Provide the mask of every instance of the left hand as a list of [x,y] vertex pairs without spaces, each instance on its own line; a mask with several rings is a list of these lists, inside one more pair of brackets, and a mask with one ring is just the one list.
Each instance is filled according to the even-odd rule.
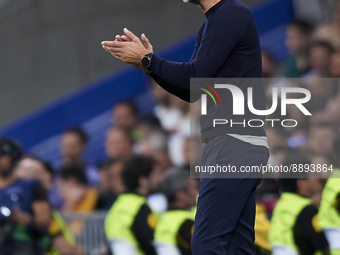
[[28,213],[23,211],[19,209],[12,209],[11,220],[20,225],[24,225],[26,226],[30,225],[33,221],[33,216]]
[[125,63],[136,65],[139,65],[142,58],[144,56],[150,53],[150,51],[146,49],[146,48],[139,38],[132,33],[132,32],[125,28],[124,27],[124,32],[125,34],[129,39],[125,41],[121,40],[109,41],[104,41],[101,43],[103,48],[112,55],[118,59],[119,59]]
[[[144,33],[141,36],[141,40],[143,43],[146,49],[147,50],[152,53],[153,53],[153,47],[149,40]],[[115,37],[117,41],[124,42],[122,41],[127,42],[131,42],[132,40],[133,39],[125,35],[116,35],[116,37]]]

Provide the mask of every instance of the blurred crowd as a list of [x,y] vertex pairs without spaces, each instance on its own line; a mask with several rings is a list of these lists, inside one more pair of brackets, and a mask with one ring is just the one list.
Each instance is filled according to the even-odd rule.
[[[136,105],[131,101],[118,102],[112,108],[112,127],[106,132],[105,145],[106,160],[97,164],[89,163],[84,156],[89,138],[83,128],[76,126],[67,128],[61,137],[60,148],[62,158],[58,165],[52,165],[32,155],[21,155],[11,159],[14,167],[13,180],[39,181],[39,185],[25,186],[28,190],[32,189],[36,197],[32,202],[32,208],[26,209],[18,208],[12,212],[14,221],[25,226],[38,226],[43,227],[47,225],[50,238],[55,253],[48,254],[82,254],[74,239],[82,230],[83,226],[81,222],[73,222],[67,225],[60,218],[60,213],[89,213],[99,210],[110,210],[110,215],[116,215],[118,210],[112,210],[115,203],[124,209],[123,195],[132,193],[147,199],[125,197],[126,201],[133,199],[132,208],[135,203],[147,204],[147,208],[136,212],[141,222],[145,221],[149,224],[134,223],[137,240],[145,254],[154,254],[150,245],[154,235],[149,236],[149,229],[154,229],[151,213],[163,214],[168,210],[194,211],[198,191],[199,179],[189,179],[190,161],[198,162],[203,145],[196,137],[199,132],[198,126],[190,126],[190,105],[165,91],[150,78],[150,89],[157,103],[152,115],[140,116]],[[335,168],[339,167],[340,131],[339,127],[340,119],[340,1],[334,11],[334,17],[330,23],[312,24],[305,20],[294,20],[287,27],[286,44],[291,56],[283,63],[277,63],[273,53],[263,48],[262,57],[263,75],[268,109],[272,103],[272,87],[300,87],[308,89],[311,93],[311,100],[305,105],[313,116],[305,116],[295,105],[288,105],[286,119],[295,119],[299,123],[295,128],[271,127],[269,122],[265,126],[271,155],[268,163],[275,166],[301,162]],[[281,198],[283,193],[287,192],[310,198],[316,209],[320,207],[323,191],[331,171],[322,173],[319,179],[302,178],[289,180],[281,179],[279,175],[265,176],[257,191],[257,217],[255,225],[258,253],[269,254],[273,250],[268,234],[273,217],[273,227],[278,225],[275,209]],[[193,214],[177,216],[186,219],[181,222],[182,235],[184,244],[179,247],[180,254],[190,254],[190,233],[193,223]],[[306,238],[302,245],[296,244],[302,254],[314,254],[314,248]],[[7,189],[6,174],[1,173],[0,184],[0,192]],[[2,155],[7,155],[4,148],[0,157],[0,170],[6,169],[6,161]],[[315,241],[319,245],[318,250],[326,250],[328,241]],[[119,255],[119,247],[114,243],[109,243],[108,246]],[[279,108],[270,118],[275,119],[282,119]],[[41,216],[34,220],[30,219],[26,214],[33,213]],[[51,214],[52,221],[47,224],[48,220],[43,215]],[[122,227],[117,223],[107,219],[113,226]],[[309,249],[303,248],[307,242],[313,248]],[[107,236],[118,235],[107,230]],[[20,251],[18,254],[39,254]],[[6,216],[6,211],[1,206],[1,213]],[[15,202],[17,198],[11,196],[11,201]],[[14,143],[13,150],[19,150]],[[46,209],[46,204],[50,204],[50,209]],[[324,239],[320,234],[317,238]],[[300,232],[306,229],[301,227]]]
[[290,55],[284,63],[276,63],[272,53],[263,48],[262,61],[267,109],[272,106],[272,89],[286,87],[303,88],[309,90],[311,94],[311,98],[305,105],[312,116],[306,116],[294,105],[287,105],[287,114],[282,116],[279,109],[266,118],[271,119],[293,119],[297,121],[298,126],[288,128],[280,126],[273,127],[267,122],[265,127],[268,140],[270,155],[268,164],[275,166],[289,166],[293,164],[299,164],[308,165],[309,169],[319,167],[324,169],[319,172],[319,178],[309,178],[313,173],[309,172],[295,179],[286,179],[283,173],[266,174],[257,191],[257,206],[258,212],[265,212],[268,222],[266,234],[273,254],[326,254],[338,254],[340,247],[339,223],[340,209],[338,201],[340,192],[340,180],[335,178],[334,169],[339,168],[340,120],[339,110],[340,106],[340,1],[334,1],[333,20],[329,15],[325,17],[328,22],[310,22],[310,20],[298,19],[288,24],[286,31],[286,45]]

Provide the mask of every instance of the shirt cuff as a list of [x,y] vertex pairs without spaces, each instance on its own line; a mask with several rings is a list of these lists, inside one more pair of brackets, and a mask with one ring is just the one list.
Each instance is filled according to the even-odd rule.
[[151,63],[149,70],[156,74],[157,76],[159,73],[160,67],[162,60],[161,58],[156,55],[153,55]]

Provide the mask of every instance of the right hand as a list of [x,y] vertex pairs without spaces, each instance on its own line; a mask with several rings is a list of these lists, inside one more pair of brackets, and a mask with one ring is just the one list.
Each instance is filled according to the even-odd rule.
[[[141,40],[143,43],[145,47],[149,52],[153,53],[153,47],[149,40],[144,33],[141,36]],[[128,35],[124,34],[126,35],[116,35],[116,37],[115,37],[117,41],[119,41],[124,42],[122,41],[128,42],[132,41],[132,40],[131,36],[130,38],[128,33]]]
[[[141,36],[141,40],[143,43],[145,47],[149,52],[153,53],[153,47],[150,42],[148,38],[146,37],[144,33]],[[132,38],[125,34],[126,35],[116,35],[115,37],[117,41],[124,42],[128,42],[132,41]],[[139,64],[134,64],[133,66],[145,72],[146,73],[151,73],[150,71],[146,69],[142,66]]]

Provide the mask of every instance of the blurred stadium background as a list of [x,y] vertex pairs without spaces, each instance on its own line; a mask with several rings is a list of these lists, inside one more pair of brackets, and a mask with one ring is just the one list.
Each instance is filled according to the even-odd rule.
[[[105,1],[70,1],[64,6],[52,1],[3,1],[1,10],[1,50],[2,54],[1,69],[1,108],[6,110],[1,113],[0,123],[1,129],[0,134],[10,136],[20,140],[25,149],[47,160],[58,160],[58,137],[67,126],[74,125],[82,125],[90,136],[88,159],[97,161],[103,159],[103,136],[106,130],[111,124],[111,118],[107,118],[111,107],[118,101],[130,99],[135,101],[142,115],[150,113],[154,105],[146,86],[147,82],[142,73],[122,65],[103,52],[100,46],[101,40],[113,38],[115,34],[121,33],[123,27],[127,27],[137,34],[144,32],[149,37],[157,51],[166,57],[180,61],[189,60],[194,46],[195,34],[204,18],[199,9],[189,5],[183,5],[182,1],[174,2],[149,1],[145,3]],[[271,49],[278,61],[282,60],[288,55],[284,44],[285,26],[293,17],[293,5],[291,1],[275,1],[252,7],[259,27],[263,47]],[[245,1],[252,4],[260,1]],[[151,10],[161,10],[156,12]]]
[[[55,169],[55,181],[67,156],[62,142],[66,134],[80,134],[68,128],[78,127],[84,130],[88,137],[83,157],[85,168],[91,168],[86,174],[90,183],[98,193],[112,192],[118,194],[120,187],[108,188],[105,162],[111,157],[122,161],[133,152],[152,155],[162,162],[158,180],[169,167],[185,168],[189,165],[185,153],[186,140],[190,136],[183,126],[187,118],[188,106],[168,95],[158,91],[145,74],[121,63],[102,50],[100,41],[113,39],[125,26],[138,35],[144,32],[149,38],[158,54],[171,60],[188,61],[194,48],[196,32],[205,18],[199,9],[178,1],[151,0],[147,1],[73,0],[64,1],[38,0],[0,0],[0,110],[0,136],[8,136],[20,142],[26,153],[51,164]],[[263,71],[266,78],[286,77],[291,78],[307,78],[307,85],[312,93],[311,108],[314,117],[308,120],[302,119],[303,127],[292,132],[285,130],[267,129],[272,164],[282,164],[286,155],[294,150],[306,153],[312,162],[330,164],[334,162],[333,140],[339,135],[340,90],[337,84],[326,87],[312,82],[313,78],[340,78],[340,57],[338,52],[340,44],[340,9],[335,0],[241,0],[251,7],[258,27],[263,55]],[[259,191],[259,199],[270,215],[279,196],[278,183],[269,180]],[[103,254],[100,245],[88,248],[87,254]],[[101,222],[100,214],[94,214],[87,219]],[[124,133],[119,133],[122,128],[131,133],[129,138],[124,137]],[[98,205],[94,205],[85,212],[97,211]],[[297,113],[293,110],[287,114],[296,118]],[[97,231],[86,229],[92,234],[102,230],[97,226]],[[120,170],[112,170],[111,179]],[[320,203],[320,198],[315,196],[316,203]],[[69,220],[75,220],[74,215],[69,216]],[[129,139],[133,140],[134,144],[129,145]]]

